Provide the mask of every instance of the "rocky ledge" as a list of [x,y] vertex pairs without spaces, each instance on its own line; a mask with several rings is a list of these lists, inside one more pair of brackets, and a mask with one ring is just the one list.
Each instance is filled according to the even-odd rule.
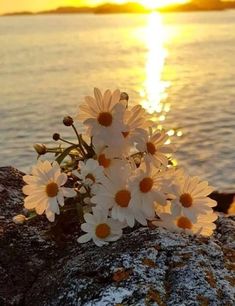
[[59,235],[48,234],[47,229],[48,224],[44,218],[36,219],[24,225],[15,225],[12,221],[13,216],[22,212],[22,206],[23,196],[21,192],[22,182],[22,173],[10,167],[0,168],[0,305],[26,305],[30,306],[59,305],[98,305],[102,306],[109,305],[160,305],[174,306],[193,305],[209,305],[213,306],[222,305],[231,306],[235,304],[235,217],[220,217],[217,222],[217,230],[212,238],[194,237],[173,233],[163,229],[140,228],[124,235],[122,239],[103,248],[99,248],[90,243],[83,245],[78,245],[76,239],[79,234],[78,230],[72,222],[69,227],[61,224],[61,231]]

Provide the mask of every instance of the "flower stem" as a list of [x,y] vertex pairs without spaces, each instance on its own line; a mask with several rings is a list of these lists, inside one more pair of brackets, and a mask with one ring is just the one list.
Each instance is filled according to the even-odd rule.
[[73,123],[72,126],[72,127],[76,135],[78,140],[79,146],[84,157],[86,156],[86,154],[82,145],[81,135],[79,135],[77,130],[75,126],[74,125]]
[[76,144],[66,140],[62,138],[58,139],[60,140],[71,145],[76,145]]
[[82,205],[78,202],[77,201],[76,206],[77,212],[79,220],[81,223],[84,222],[83,214],[84,216]]

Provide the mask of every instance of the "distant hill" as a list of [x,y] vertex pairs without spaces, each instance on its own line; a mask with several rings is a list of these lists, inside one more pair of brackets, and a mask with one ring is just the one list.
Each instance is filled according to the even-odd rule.
[[157,11],[164,12],[181,12],[200,11],[208,11],[217,10],[234,9],[235,7],[235,1],[229,1],[211,0],[192,0],[191,2],[179,5],[172,5],[157,9],[159,10]]
[[[9,16],[32,15],[39,15],[62,14],[105,14],[128,13],[148,13],[152,10],[146,8],[142,5],[134,2],[130,2],[123,4],[114,4],[108,3],[95,7],[60,7],[56,9],[52,10],[42,11],[37,13],[27,12],[20,12],[4,14],[3,16]],[[229,1],[223,2],[219,0],[192,0],[194,1],[184,4],[176,5],[172,5],[157,9],[156,11],[163,12],[182,12],[199,11],[220,10],[231,9],[235,9],[235,1]]]
[[17,12],[7,13],[1,16],[14,16],[29,15],[34,15],[34,13],[26,11],[21,11],[23,12]]
[[96,9],[89,7],[60,7],[54,10],[43,11],[36,13],[39,14],[75,14],[90,13],[94,13],[94,10]]
[[60,7],[53,10],[49,10],[37,12],[38,13],[26,12],[16,12],[4,14],[3,16],[11,16],[30,15],[50,15],[59,14],[80,14],[95,13],[95,8],[87,7]]
[[108,3],[103,5],[101,5],[95,8],[94,13],[99,14],[126,13],[149,13],[150,11],[150,9],[148,9],[142,5],[137,3],[131,2],[123,4],[112,4]]
[[235,1],[225,1],[227,2],[223,2],[223,7],[226,9],[235,9]]
[[218,6],[209,6],[211,7],[200,6],[194,3],[185,3],[187,4],[177,5],[171,5],[164,7],[158,9],[159,12],[185,12],[202,11],[210,11],[219,10],[223,10],[225,9],[222,5]]

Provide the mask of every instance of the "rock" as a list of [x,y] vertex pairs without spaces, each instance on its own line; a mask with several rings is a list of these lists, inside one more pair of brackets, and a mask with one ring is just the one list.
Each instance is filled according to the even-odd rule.
[[48,223],[43,217],[23,225],[17,225],[13,223],[12,218],[23,211],[23,195],[21,190],[23,185],[22,176],[24,174],[11,167],[2,167],[0,170],[0,253],[0,305],[24,305],[24,300],[25,294],[30,288],[39,275],[40,271],[49,267],[52,262],[57,260],[63,253],[60,248],[56,245],[54,241],[46,239],[43,235],[43,231],[47,228]]
[[[232,212],[232,207],[234,207],[235,203],[235,193],[231,191],[224,192],[220,192],[216,191],[209,196],[216,201],[217,201],[217,205],[215,209],[220,212],[229,213],[231,210]],[[235,213],[235,208],[234,211]]]
[[1,167],[0,170],[0,204],[1,202],[0,209],[0,216],[1,216],[0,220],[4,217],[9,217],[17,211],[21,211],[22,209],[22,203],[23,197],[21,189],[22,189],[23,185],[22,177],[23,173],[11,167]]
[[4,218],[0,218],[0,305],[24,305],[28,306],[65,305],[103,306],[107,305],[165,305],[169,306],[206,305],[216,306],[220,305],[233,306],[235,301],[235,217],[220,217],[217,222],[217,230],[211,239],[200,237],[191,237],[187,235],[172,233],[163,229],[138,228],[131,232],[125,234],[122,239],[103,248],[96,247],[92,242],[84,245],[77,244],[76,239],[79,234],[77,229],[73,234],[67,231],[63,232],[65,243],[54,239],[45,234],[48,223],[43,217],[23,225],[16,225],[11,221],[13,216],[18,213],[22,213],[22,203],[23,197],[20,190],[22,185],[21,173],[11,168],[0,168],[0,191],[1,198],[0,215]]

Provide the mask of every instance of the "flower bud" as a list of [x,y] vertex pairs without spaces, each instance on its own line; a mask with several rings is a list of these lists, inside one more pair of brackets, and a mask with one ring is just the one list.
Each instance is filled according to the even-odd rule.
[[73,123],[74,122],[72,117],[68,116],[66,116],[65,118],[64,116],[63,123],[65,126],[71,126]]
[[[24,210],[22,210],[24,215],[27,217],[30,215],[30,210],[25,208],[22,209]],[[34,209],[31,209],[31,211],[34,211]]]
[[82,186],[79,190],[79,193],[83,194],[87,193],[86,189]]
[[46,154],[47,150],[46,146],[43,144],[35,144],[34,147],[35,151],[40,155],[42,155]]
[[127,109],[128,106],[129,96],[126,92],[122,92],[120,96],[120,103],[122,103]]
[[124,100],[128,101],[129,100],[129,96],[126,92],[122,92],[120,96],[120,100]]
[[24,215],[20,214],[13,217],[13,222],[18,225],[20,224],[24,224],[24,223],[27,219]]
[[85,204],[90,205],[91,203],[91,201],[89,197],[84,198],[83,200]]
[[58,133],[54,133],[53,135],[53,139],[56,141],[58,141],[60,138],[60,134]]

